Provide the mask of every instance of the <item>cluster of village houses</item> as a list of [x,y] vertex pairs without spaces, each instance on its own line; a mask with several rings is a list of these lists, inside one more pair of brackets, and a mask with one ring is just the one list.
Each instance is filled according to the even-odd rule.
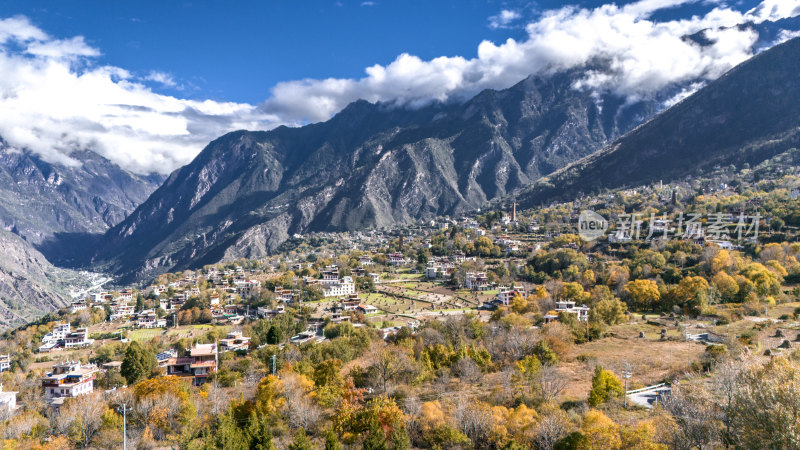
[[[241,331],[230,331],[227,336],[216,343],[208,344],[196,344],[187,350],[185,354],[180,355],[174,350],[170,350],[157,354],[156,359],[159,367],[164,375],[184,377],[191,380],[193,385],[202,385],[212,373],[216,372],[220,352],[233,351],[248,351],[250,343],[250,338],[242,335]],[[122,362],[116,361],[107,363],[99,367],[94,364],[85,364],[75,361],[67,361],[54,365],[51,369],[40,381],[48,404],[56,408],[63,404],[64,399],[94,392],[94,381],[101,370],[118,370]],[[57,327],[64,327],[69,328],[68,324],[61,324]],[[4,398],[0,392],[0,406]],[[15,396],[11,403],[15,403]]]
[[[209,305],[215,320],[219,323],[239,324],[246,317],[261,317],[272,318],[285,312],[284,305],[299,301],[300,291],[277,286],[274,291],[278,304],[275,308],[258,307],[254,312],[236,302],[242,297],[248,295],[261,284],[247,277],[246,271],[240,267],[222,271],[212,267],[205,271],[204,277],[213,283],[217,291],[226,293],[222,300],[216,293],[211,296]],[[324,340],[320,328],[326,318],[335,323],[350,321],[353,313],[374,314],[380,311],[375,307],[361,302],[352,276],[341,276],[338,266],[330,265],[321,270],[321,278],[302,278],[305,285],[319,285],[324,298],[339,298],[325,318],[312,318],[308,330],[290,338],[290,342],[297,344]],[[226,337],[213,344],[196,344],[181,355],[172,349],[156,355],[158,366],[164,374],[189,378],[194,385],[201,385],[216,371],[219,353],[227,351],[248,351],[251,340],[239,331],[231,331]],[[96,374],[102,370],[119,369],[121,362],[117,361],[98,366],[74,361],[66,361],[55,365],[41,380],[47,402],[57,408],[67,398],[86,394],[93,391]],[[102,292],[72,303],[69,310],[74,313],[94,307],[108,308],[111,312],[110,321],[129,321],[136,328],[162,328],[168,326],[166,317],[161,317],[152,309],[135,312],[134,292],[128,288],[113,294]],[[158,306],[170,315],[177,312],[191,297],[200,295],[197,275],[187,271],[184,277],[167,285],[152,286],[149,291],[160,297]],[[86,328],[71,329],[70,323],[60,323],[43,338],[39,351],[43,353],[66,349],[88,347],[94,343]],[[482,306],[489,309],[509,305],[516,294],[526,296],[525,289],[519,286],[498,286],[489,282],[485,272],[467,272],[465,287],[473,291],[498,290],[497,298]],[[428,263],[424,275],[429,279],[448,279],[457,266],[469,259],[463,252],[458,251],[446,258],[436,258]],[[380,274],[368,271],[374,263],[369,255],[360,257],[360,266],[352,271],[355,277],[371,277],[375,283],[380,283]],[[573,314],[580,320],[588,320],[588,308],[569,302],[557,302],[555,311]],[[3,392],[0,384],[0,412],[5,408],[13,411],[16,401],[16,392]],[[506,236],[499,236],[493,241],[507,252],[519,251],[521,244]],[[386,254],[388,264],[395,267],[408,266],[414,263],[399,252]],[[10,369],[10,355],[0,355],[0,372]],[[475,221],[465,219],[461,225],[485,234]],[[385,338],[399,331],[400,326],[380,330]],[[515,223],[516,217],[505,217],[502,226]],[[407,325],[415,329],[418,323],[412,320]],[[558,316],[548,315],[544,320],[555,320]],[[440,224],[441,228],[447,228],[448,222]],[[302,269],[302,264],[297,263],[295,269]],[[538,225],[534,223],[528,226],[538,229]],[[171,296],[160,295],[169,292]]]

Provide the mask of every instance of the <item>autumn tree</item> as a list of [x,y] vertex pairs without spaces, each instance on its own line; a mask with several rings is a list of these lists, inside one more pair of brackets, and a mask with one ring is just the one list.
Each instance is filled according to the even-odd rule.
[[603,369],[599,365],[595,367],[595,372],[592,379],[592,387],[589,394],[588,402],[591,406],[595,407],[613,398],[624,396],[624,391],[622,382],[612,372]]
[[618,299],[613,297],[609,298],[605,298],[596,303],[590,311],[590,320],[598,320],[608,325],[613,325],[623,323],[627,321],[627,305]]
[[624,289],[627,300],[632,307],[638,310],[648,311],[653,309],[661,297],[656,281],[644,279],[627,282]]
[[800,448],[800,374],[800,364],[787,358],[775,358],[763,366],[752,366],[741,373],[741,386],[734,394],[731,418],[734,442],[744,448]]

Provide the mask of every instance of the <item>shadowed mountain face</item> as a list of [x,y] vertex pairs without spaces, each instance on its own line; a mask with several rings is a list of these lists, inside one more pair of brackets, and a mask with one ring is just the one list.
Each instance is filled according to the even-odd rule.
[[0,230],[0,288],[0,330],[29,322],[46,313],[67,305],[67,298],[62,281],[71,276],[69,272],[52,266],[43,255],[17,235],[6,231]]
[[147,278],[165,271],[182,269],[229,258],[263,256],[295,233],[377,227],[480,208],[486,201],[507,194],[591,152],[656,113],[656,101],[624,106],[624,102],[611,96],[599,99],[571,87],[582,71],[542,79],[531,77],[504,91],[485,91],[463,105],[434,105],[413,111],[357,101],[327,122],[292,129],[283,127],[267,132],[233,132],[210,143],[193,162],[172,174],[165,183],[126,220],[109,231],[102,241],[94,264],[130,280]]
[[792,148],[800,148],[800,37],[766,51],[736,67],[720,78],[683,101],[599,151],[547,177],[519,196],[522,206],[535,206],[549,201],[573,198],[581,193],[594,193],[604,189],[639,185],[660,180],[667,181],[686,177],[719,165],[753,165]]
[[0,253],[0,329],[27,322],[66,304],[65,283],[76,274],[52,267],[51,262],[69,263],[73,261],[86,259],[88,252],[86,243],[94,240],[110,227],[120,222],[154,190],[162,180],[160,176],[143,177],[127,172],[108,160],[90,151],[74,152],[71,156],[80,164],[71,166],[48,163],[33,153],[11,149],[0,140]]
[[81,164],[74,166],[67,166],[48,163],[35,154],[11,149],[0,141],[0,227],[17,234],[37,247],[51,240],[58,234],[102,233],[112,226],[120,222],[153,192],[163,179],[158,176],[142,177],[126,171],[98,154],[89,151],[75,152],[70,156]]

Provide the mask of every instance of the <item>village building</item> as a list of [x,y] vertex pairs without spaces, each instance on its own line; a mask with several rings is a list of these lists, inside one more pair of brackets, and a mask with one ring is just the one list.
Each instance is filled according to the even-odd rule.
[[7,355],[0,355],[0,373],[10,370],[11,359],[9,354],[5,354]]
[[193,384],[198,386],[204,384],[207,380],[209,375],[216,372],[217,363],[218,349],[216,344],[197,344],[188,350],[186,356],[179,356],[169,359],[167,363],[167,375],[183,377],[191,377]]
[[111,321],[122,320],[126,320],[134,314],[135,305],[129,305],[126,301],[121,301],[110,304],[110,306],[112,313],[109,318]]
[[389,262],[390,265],[397,266],[406,265],[407,261],[404,256],[401,252],[395,252],[387,255]]
[[54,326],[53,330],[42,338],[43,343],[57,342],[64,339],[69,332],[71,328],[69,323],[61,323]]
[[369,305],[360,304],[356,309],[360,312],[366,315],[367,314],[373,314],[378,312],[379,311],[375,306]]
[[346,298],[341,301],[339,308],[343,311],[355,311],[361,303],[361,301],[357,294],[351,294]]
[[511,301],[515,295],[519,294],[524,297],[527,295],[523,287],[517,286],[507,287],[509,286],[499,286],[498,301],[505,306],[510,305]]
[[74,348],[78,348],[87,347],[93,344],[94,340],[89,338],[88,332],[88,328],[79,328],[67,334],[64,339],[64,347],[68,349]]
[[9,391],[4,391],[3,384],[0,384],[0,416],[5,416],[7,417],[14,413],[16,409],[16,400],[17,392]]
[[560,313],[562,312],[570,314],[574,314],[579,321],[588,321],[589,308],[583,305],[577,307],[574,301],[557,301],[555,309],[556,313]]
[[258,317],[267,318],[273,318],[285,312],[284,305],[280,305],[273,309],[262,307],[257,307],[256,313]]
[[334,284],[329,284],[323,287],[323,297],[340,297],[349,295],[355,293],[355,285],[351,276],[345,276],[339,280]]
[[466,285],[467,289],[478,291],[488,290],[490,286],[489,281],[487,277],[485,272],[466,272]]
[[42,386],[45,392],[46,399],[48,403],[56,407],[63,403],[63,398],[75,397],[93,392],[94,388],[94,382],[98,369],[96,365],[92,364],[84,365],[79,362],[73,361],[69,361],[54,365],[51,371],[41,378]]
[[160,319],[154,310],[143,310],[137,314],[136,319],[136,326],[139,328],[143,328],[147,329],[151,328],[166,327],[166,319]]
[[86,310],[88,307],[87,301],[81,300],[80,301],[76,301],[71,303],[70,308],[70,313],[74,314],[80,311]]
[[232,331],[227,334],[226,338],[219,340],[220,348],[221,351],[234,351],[243,350],[245,351],[249,349],[250,337],[243,336],[243,333],[240,331]]

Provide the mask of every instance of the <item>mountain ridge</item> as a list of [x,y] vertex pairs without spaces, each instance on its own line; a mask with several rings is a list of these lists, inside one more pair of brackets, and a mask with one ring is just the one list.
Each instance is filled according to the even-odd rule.
[[293,234],[311,231],[338,231],[367,227],[381,227],[425,217],[459,213],[480,208],[487,200],[504,195],[594,150],[658,109],[658,101],[652,100],[630,105],[608,94],[601,111],[593,94],[573,87],[583,71],[572,71],[547,78],[529,77],[510,88],[498,91],[486,90],[464,104],[435,104],[412,110],[358,100],[327,121],[298,128],[281,127],[265,132],[234,131],[213,141],[191,163],[174,172],[160,188],[124,221],[109,231],[100,243],[93,264],[129,279],[145,278],[166,270],[174,270],[230,258],[264,256]]
[[761,53],[732,69],[714,82],[595,153],[573,163],[545,178],[517,195],[522,207],[530,207],[545,202],[573,197],[583,193],[595,193],[601,190],[647,183],[662,179],[666,181],[692,175],[718,164],[753,165],[790,148],[800,147],[800,38],[795,38]]

